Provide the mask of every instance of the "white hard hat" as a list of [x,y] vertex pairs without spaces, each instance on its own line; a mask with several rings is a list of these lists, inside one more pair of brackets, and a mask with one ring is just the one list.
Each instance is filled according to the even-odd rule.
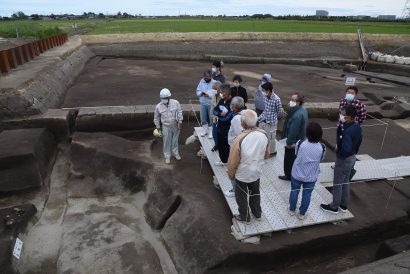
[[169,89],[165,88],[161,90],[160,93],[160,98],[166,98],[171,96],[171,93]]
[[268,81],[270,82],[272,78],[272,76],[270,74],[266,73],[264,75],[263,73],[263,78],[264,78]]

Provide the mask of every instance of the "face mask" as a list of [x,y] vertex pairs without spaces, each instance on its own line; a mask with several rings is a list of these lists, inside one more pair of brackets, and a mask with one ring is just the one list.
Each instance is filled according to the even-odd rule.
[[217,71],[216,67],[212,67],[212,69],[211,69],[213,73],[216,73]]
[[161,99],[161,103],[166,104],[168,104],[169,100],[170,99]]
[[346,94],[345,99],[348,101],[353,101],[355,96],[352,94]]
[[345,116],[341,114],[340,113],[339,118],[340,122],[344,123],[346,120],[345,121]]
[[294,107],[298,104],[294,101],[290,101],[288,105],[290,106],[288,107]]
[[240,83],[236,82],[233,83],[234,87],[239,87],[240,85]]

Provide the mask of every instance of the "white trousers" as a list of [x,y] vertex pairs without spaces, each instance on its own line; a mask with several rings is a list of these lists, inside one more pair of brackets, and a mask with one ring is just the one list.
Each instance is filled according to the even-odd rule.
[[163,126],[162,130],[163,136],[163,150],[164,156],[166,159],[172,157],[170,156],[174,156],[179,155],[178,146],[178,141],[180,133],[180,130],[176,127],[169,127]]

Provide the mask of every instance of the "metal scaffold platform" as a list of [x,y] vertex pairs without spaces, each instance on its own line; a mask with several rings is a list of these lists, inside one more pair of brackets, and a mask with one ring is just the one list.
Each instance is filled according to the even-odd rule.
[[[237,221],[235,225],[244,236],[249,236],[313,225],[344,220],[349,219],[354,217],[352,213],[348,211],[346,213],[340,212],[336,214],[325,212],[320,209],[320,203],[329,204],[332,200],[332,194],[321,184],[317,184],[312,193],[311,202],[309,209],[304,220],[300,220],[294,216],[289,215],[288,210],[288,205],[290,190],[290,183],[279,179],[277,176],[283,174],[283,169],[284,149],[283,145],[277,142],[277,155],[266,160],[262,168],[262,175],[260,181],[260,189],[262,213],[261,221],[256,221],[253,217],[250,224],[246,225]],[[358,161],[355,167],[356,171],[355,180],[370,180],[410,175],[410,157],[399,157],[390,159]],[[211,151],[214,145],[213,139],[200,136],[201,128],[197,127],[195,129],[196,133],[216,178],[223,192],[229,190],[232,186],[227,174],[227,167],[214,165],[219,159],[218,152]],[[333,171],[331,168],[332,163],[323,163],[321,166],[321,173],[318,179],[318,183],[327,183],[333,181]],[[232,214],[238,214],[238,207],[234,197],[228,197],[224,196],[230,208]],[[300,204],[301,194],[300,194],[297,208]]]

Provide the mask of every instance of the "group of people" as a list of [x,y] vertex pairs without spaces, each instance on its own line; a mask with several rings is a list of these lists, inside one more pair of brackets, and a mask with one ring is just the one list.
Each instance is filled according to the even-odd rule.
[[[222,72],[223,62],[214,62],[211,70],[204,71],[196,90],[200,105],[201,137],[213,139],[215,145],[212,150],[218,152],[220,160],[214,165],[227,165],[228,175],[232,183],[232,189],[224,192],[226,196],[235,197],[238,204],[239,214],[233,217],[238,221],[246,223],[251,222],[251,212],[256,220],[260,220],[262,214],[259,185],[264,160],[270,157],[276,157],[276,135],[278,119],[283,118],[282,139],[286,139],[284,158],[283,175],[278,175],[281,180],[290,181],[289,214],[303,220],[309,207],[312,192],[320,172],[319,165],[326,155],[326,146],[320,143],[323,133],[322,127],[317,123],[308,121],[308,114],[304,106],[304,96],[298,92],[293,93],[289,99],[287,111],[283,109],[281,99],[273,88],[271,75],[267,73],[262,75],[255,97],[255,110],[248,109],[246,105],[248,98],[247,91],[242,85],[241,75],[235,75],[232,80],[234,86],[225,83],[225,77]],[[358,90],[356,86],[347,87],[344,98],[340,102],[339,108],[340,112],[336,134],[336,161],[334,167],[333,201],[329,204],[321,204],[321,210],[336,214],[340,211],[344,212],[348,209],[349,195],[349,184],[362,138],[361,125],[366,119],[365,105],[357,98]],[[180,104],[172,98],[169,89],[163,89],[160,93],[161,101],[156,107],[154,120],[157,130],[163,137],[163,150],[166,163],[169,164],[171,156],[181,160],[178,150],[178,138],[183,118]],[[302,189],[302,197],[300,207],[296,210],[299,193]]]

